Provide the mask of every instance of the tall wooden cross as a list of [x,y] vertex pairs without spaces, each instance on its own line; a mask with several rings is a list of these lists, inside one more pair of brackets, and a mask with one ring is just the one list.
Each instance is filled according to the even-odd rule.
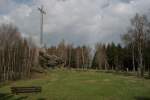
[[46,13],[44,10],[43,4],[40,9],[39,7],[38,10],[40,11],[41,15],[41,24],[40,29],[41,33],[40,34],[40,43],[42,47],[43,45],[43,15],[47,14]]

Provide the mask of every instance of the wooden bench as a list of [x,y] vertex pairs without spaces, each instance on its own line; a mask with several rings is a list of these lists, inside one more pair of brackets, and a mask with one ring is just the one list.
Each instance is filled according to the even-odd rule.
[[33,86],[35,87],[11,87],[11,90],[12,94],[26,93],[38,93],[42,91],[42,88],[41,87],[37,87]]

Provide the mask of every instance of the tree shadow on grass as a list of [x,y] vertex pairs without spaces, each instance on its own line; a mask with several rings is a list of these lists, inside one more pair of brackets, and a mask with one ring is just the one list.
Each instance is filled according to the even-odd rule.
[[134,100],[150,100],[150,97],[146,97],[139,96],[134,98],[136,99]]
[[150,80],[150,76],[145,76],[144,78],[148,80]]
[[13,94],[5,93],[0,93],[0,100],[26,100],[27,98],[27,96],[17,97],[19,98],[14,98],[14,95]]
[[44,98],[38,98],[40,99],[36,99],[39,100],[47,100]]

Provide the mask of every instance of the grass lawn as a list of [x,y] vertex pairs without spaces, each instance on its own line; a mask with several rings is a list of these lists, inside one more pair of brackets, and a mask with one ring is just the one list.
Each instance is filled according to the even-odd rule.
[[[94,71],[71,71],[67,70],[63,71],[59,70],[52,70],[54,71],[49,71],[49,73],[43,77],[38,79],[28,80],[23,80],[15,82],[2,86],[0,86],[0,100],[150,100],[150,80],[140,79],[137,78],[132,76],[126,76],[109,73],[98,72]],[[10,87],[13,86],[42,86],[42,92],[40,93],[34,94],[36,93],[30,94],[26,94],[12,95],[10,92]]]

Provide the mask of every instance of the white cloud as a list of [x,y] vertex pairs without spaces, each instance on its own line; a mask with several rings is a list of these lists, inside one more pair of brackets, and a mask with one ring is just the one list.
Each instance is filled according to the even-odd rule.
[[[0,15],[1,17],[4,16],[10,20],[14,21],[20,29],[20,30],[27,35],[24,36],[32,36],[37,42],[39,38],[40,26],[40,13],[36,10],[38,9],[36,8],[43,4],[47,13],[45,16],[44,25],[45,41],[46,41],[50,44],[56,44],[56,42],[61,40],[63,38],[69,42],[73,42],[78,45],[79,44],[83,44],[85,43],[92,44],[99,41],[105,42],[109,42],[113,41],[118,42],[120,37],[119,33],[120,34],[123,34],[126,30],[130,22],[129,23],[131,17],[137,12],[142,13],[147,13],[150,8],[150,0],[33,0],[33,4],[29,6],[30,5],[24,4],[17,4],[17,6],[13,7],[15,9],[11,9],[8,14],[2,15]],[[11,4],[15,4],[14,2],[9,0],[10,5]]]

